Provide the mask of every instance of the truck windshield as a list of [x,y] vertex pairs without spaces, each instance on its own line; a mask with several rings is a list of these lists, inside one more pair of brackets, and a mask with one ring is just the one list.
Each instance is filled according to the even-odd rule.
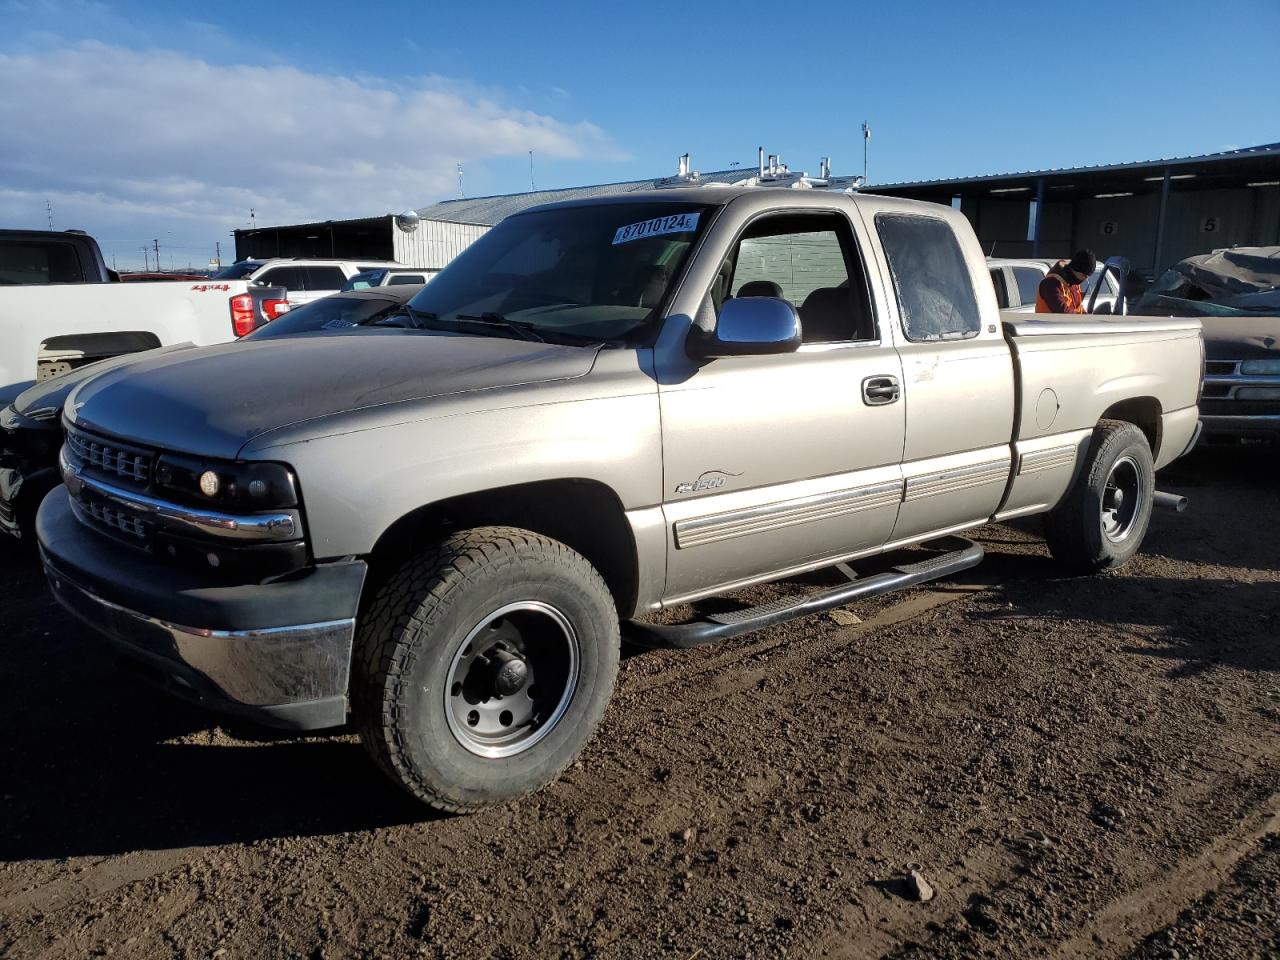
[[410,302],[416,312],[433,317],[432,325],[469,327],[480,317],[522,327],[548,339],[642,342],[709,218],[709,207],[669,201],[580,206],[520,214],[505,220],[473,243]]

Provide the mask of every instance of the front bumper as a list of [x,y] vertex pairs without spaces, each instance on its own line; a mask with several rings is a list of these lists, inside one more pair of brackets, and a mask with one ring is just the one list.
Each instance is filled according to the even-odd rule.
[[350,560],[318,565],[292,577],[262,584],[227,585],[203,583],[197,574],[130,553],[81,525],[72,514],[67,490],[58,487],[43,500],[35,523],[46,575],[58,601],[175,694],[273,726],[294,729],[320,729],[344,724],[356,612],[366,570],[364,561]]
[[1213,414],[1201,416],[1206,435],[1217,437],[1233,437],[1280,440],[1280,414],[1252,414],[1224,415]]
[[0,533],[22,540],[31,535],[30,524],[35,509],[46,493],[61,482],[57,470],[51,467],[29,471],[19,466],[0,466]]

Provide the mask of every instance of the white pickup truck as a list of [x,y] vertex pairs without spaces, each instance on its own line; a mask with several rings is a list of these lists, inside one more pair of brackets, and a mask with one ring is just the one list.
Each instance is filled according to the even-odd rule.
[[[242,280],[178,281],[131,284],[87,280],[79,276],[72,282],[0,283],[0,385],[44,379],[103,358],[184,342],[205,345],[233,340],[272,319],[288,308],[285,290]],[[22,255],[29,262],[36,241],[30,233],[23,240]],[[76,239],[97,249],[90,238],[82,235]],[[49,242],[62,242],[53,234]]]

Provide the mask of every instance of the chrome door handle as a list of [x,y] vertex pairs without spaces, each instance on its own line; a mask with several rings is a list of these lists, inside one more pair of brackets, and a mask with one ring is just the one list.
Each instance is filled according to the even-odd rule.
[[900,399],[901,391],[898,379],[893,376],[886,375],[869,377],[862,381],[862,392],[864,403],[868,405],[883,405],[892,403]]

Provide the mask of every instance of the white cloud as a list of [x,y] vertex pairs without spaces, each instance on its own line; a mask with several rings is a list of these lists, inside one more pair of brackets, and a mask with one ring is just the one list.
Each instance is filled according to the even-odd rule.
[[311,72],[292,66],[216,65],[170,50],[137,50],[88,42],[33,52],[0,55],[0,221],[8,225],[42,226],[45,198],[51,199],[62,223],[146,236],[162,226],[195,237],[225,237],[228,229],[243,225],[251,206],[261,224],[372,215],[419,205],[456,191],[456,163],[523,155],[529,150],[554,158],[620,159],[622,154],[593,123],[570,122],[510,105],[501,94],[432,75],[403,82]]

